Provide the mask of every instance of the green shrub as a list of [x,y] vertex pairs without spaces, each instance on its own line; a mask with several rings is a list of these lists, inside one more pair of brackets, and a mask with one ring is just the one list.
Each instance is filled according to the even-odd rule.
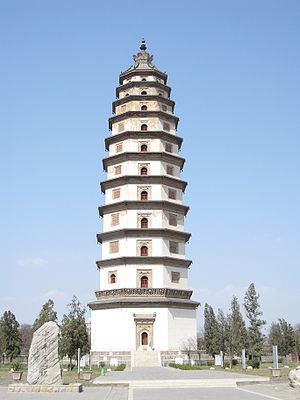
[[113,372],[114,371],[122,371],[126,368],[126,364],[123,363],[115,367],[113,367],[111,368]]
[[252,359],[254,360],[248,360],[247,362],[247,366],[252,366],[253,369],[259,369],[260,365],[260,361],[256,359]]
[[234,366],[238,365],[238,360],[237,359],[233,359],[232,362],[232,366]]
[[17,362],[15,362],[11,364],[11,369],[14,371],[18,371],[22,370],[23,367],[21,363]]
[[226,361],[226,362],[223,363],[223,367],[225,368],[229,368],[230,367],[230,363]]

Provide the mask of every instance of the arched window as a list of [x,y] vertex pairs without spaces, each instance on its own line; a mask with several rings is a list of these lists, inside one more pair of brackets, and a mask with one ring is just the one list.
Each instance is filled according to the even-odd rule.
[[147,95],[147,92],[146,91],[142,91],[141,94],[142,95]]
[[142,191],[141,194],[141,200],[144,201],[148,200],[148,192],[146,191]]
[[148,175],[148,171],[146,167],[142,167],[140,171],[140,175],[144,175],[142,176]]
[[148,150],[148,148],[146,144],[142,144],[141,147],[141,151],[143,152],[147,152]]
[[147,106],[146,105],[142,105],[141,108],[141,110],[146,111],[147,110]]
[[148,219],[146,218],[142,218],[141,221],[141,228],[143,229],[148,228]]
[[141,288],[148,288],[148,280],[147,276],[142,276],[141,279]]
[[146,78],[142,78],[141,81],[146,81],[147,79]]
[[[143,256],[148,256],[148,247],[146,246],[142,246],[140,250],[140,255]],[[141,281],[143,278],[142,276]],[[148,282],[148,279],[147,280]]]
[[141,131],[147,131],[148,127],[146,124],[142,124],[141,127]]
[[110,277],[110,283],[112,284],[116,283],[116,275],[115,274],[111,274]]

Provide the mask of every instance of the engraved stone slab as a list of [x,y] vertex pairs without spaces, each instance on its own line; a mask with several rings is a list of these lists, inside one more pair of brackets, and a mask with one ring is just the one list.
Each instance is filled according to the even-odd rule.
[[44,324],[34,333],[29,353],[27,381],[29,384],[50,385],[62,385],[62,379],[61,370],[58,353],[59,327],[55,322],[51,321]]
[[35,385],[23,384],[12,384],[8,385],[8,392],[30,392],[30,393],[34,392],[39,392],[39,393],[43,392],[47,393],[60,392],[66,392],[81,393],[83,390],[83,385],[79,383],[71,383],[73,384],[65,385],[49,385],[45,384],[39,385],[40,384]]

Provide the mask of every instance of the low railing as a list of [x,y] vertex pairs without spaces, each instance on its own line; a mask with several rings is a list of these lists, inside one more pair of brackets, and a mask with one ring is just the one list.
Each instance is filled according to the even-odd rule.
[[162,297],[171,298],[190,299],[192,292],[191,290],[186,290],[167,288],[123,288],[119,289],[113,289],[111,290],[95,291],[97,300],[102,299],[116,297]]

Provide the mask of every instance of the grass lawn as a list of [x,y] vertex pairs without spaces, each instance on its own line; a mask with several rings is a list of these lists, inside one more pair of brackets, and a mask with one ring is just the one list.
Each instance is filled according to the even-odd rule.
[[[227,372],[239,373],[247,375],[252,375],[265,376],[270,377],[271,375],[271,371],[269,367],[273,367],[274,366],[270,363],[263,363],[259,369],[257,369],[243,370],[240,365],[236,366],[235,365],[232,369],[224,370]],[[295,368],[298,364],[292,364],[288,366],[291,368],[283,368],[283,365],[279,365],[280,370],[282,378],[283,377],[287,377],[291,369]]]

